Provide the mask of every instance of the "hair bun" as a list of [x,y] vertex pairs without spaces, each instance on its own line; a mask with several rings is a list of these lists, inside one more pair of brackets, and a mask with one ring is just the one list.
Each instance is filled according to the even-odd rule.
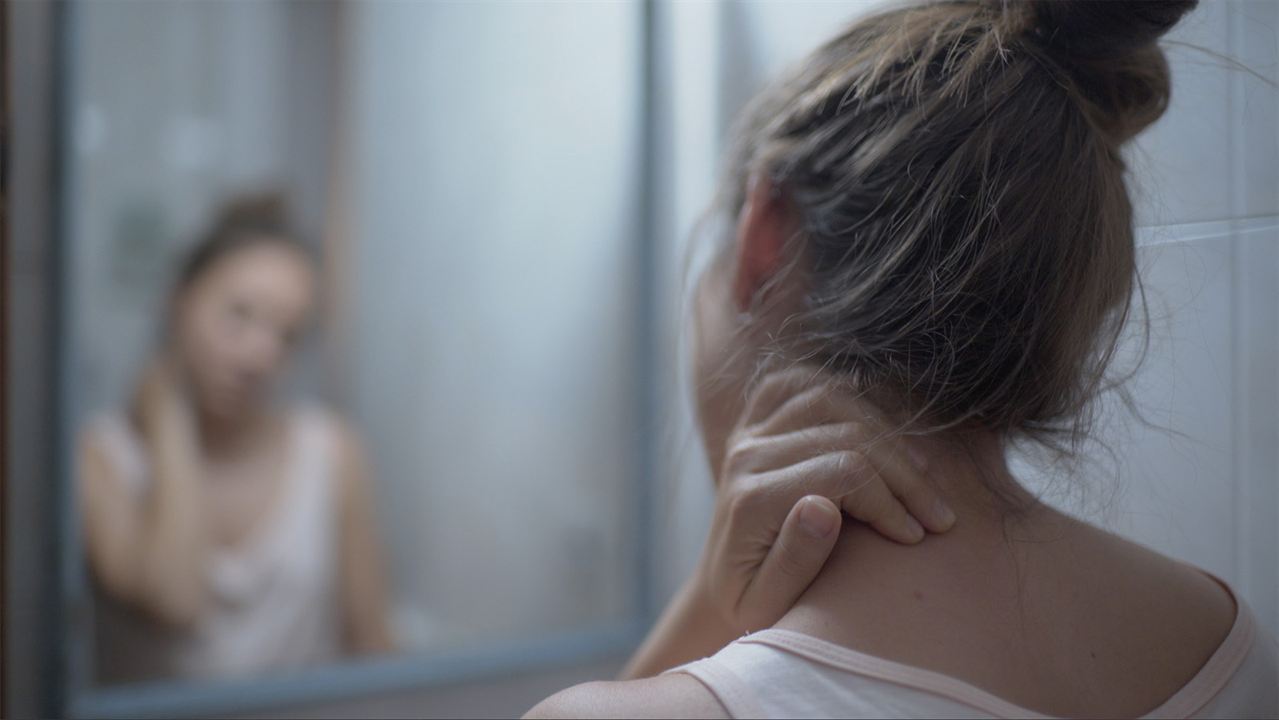
[[1028,0],[1024,2],[1001,0],[1006,10],[1015,4],[1021,7],[1022,29],[1030,41],[1056,60],[1056,64],[1072,77],[1084,109],[1098,130],[1116,144],[1122,144],[1156,121],[1168,107],[1171,91],[1170,72],[1166,58],[1156,41],[1197,5],[1197,0]]
[[226,201],[217,211],[213,224],[213,233],[221,233],[252,232],[270,234],[287,234],[288,222],[288,203],[284,194],[277,191],[268,191],[259,193],[235,196]]
[[1110,59],[1130,54],[1152,44],[1175,25],[1183,16],[1197,5],[1198,0],[1030,0],[1034,13],[1035,30],[1051,48],[1062,51],[1082,59]]

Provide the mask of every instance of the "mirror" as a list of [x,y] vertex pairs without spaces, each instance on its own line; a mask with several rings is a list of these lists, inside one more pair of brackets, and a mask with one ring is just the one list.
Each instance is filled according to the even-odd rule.
[[642,457],[650,443],[641,412],[649,354],[640,334],[646,293],[640,213],[643,8],[639,3],[129,2],[69,5],[65,225],[65,435],[75,441],[68,525],[79,533],[68,591],[76,611],[66,630],[77,713],[131,713],[148,697],[190,698],[203,687],[266,682],[365,666],[385,683],[419,681],[462,657],[474,667],[499,667],[556,647],[626,642],[644,609]]

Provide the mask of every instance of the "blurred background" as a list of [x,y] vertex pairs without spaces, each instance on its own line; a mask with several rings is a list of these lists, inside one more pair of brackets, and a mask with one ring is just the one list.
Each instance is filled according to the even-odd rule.
[[[565,685],[612,676],[696,560],[709,515],[711,492],[681,383],[689,234],[712,193],[722,138],[735,113],[761,85],[877,2],[284,1],[120,2],[11,3],[6,9],[14,81],[12,336],[34,340],[11,353],[6,663],[9,715],[495,716],[516,715]],[[101,682],[95,597],[78,514],[76,440],[96,419],[128,408],[157,342],[177,267],[228,199],[265,191],[286,197],[292,234],[315,261],[316,305],[276,392],[282,406],[306,402],[339,417],[364,446],[394,650],[231,677],[170,674],[122,684]],[[1175,81],[1171,110],[1130,149],[1143,277],[1151,309],[1151,351],[1132,385],[1148,425],[1114,407],[1078,481],[1029,454],[1019,469],[1068,509],[1218,574],[1238,588],[1272,632],[1279,632],[1279,118],[1274,80],[1279,74],[1279,5],[1265,0],[1201,3],[1166,43]]]

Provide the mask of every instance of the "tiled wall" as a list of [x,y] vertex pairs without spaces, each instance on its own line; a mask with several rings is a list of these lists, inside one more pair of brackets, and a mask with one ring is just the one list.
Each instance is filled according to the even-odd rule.
[[1097,517],[1124,534],[1209,570],[1233,584],[1272,631],[1279,628],[1279,606],[1277,602],[1279,499],[1275,486],[1279,477],[1279,377],[1276,373],[1276,346],[1279,335],[1276,288],[1279,277],[1279,223],[1273,215],[1254,218],[1143,228],[1140,258],[1150,310],[1150,347],[1144,363],[1130,385],[1148,425],[1125,416],[1102,432],[1102,439],[1118,454],[1118,497],[1112,505],[1095,510]]
[[1129,155],[1138,191],[1140,263],[1151,312],[1149,353],[1131,388],[1153,428],[1132,421],[1106,438],[1121,457],[1120,498],[1110,516],[1117,529],[1164,552],[1194,562],[1233,583],[1273,633],[1279,630],[1279,353],[1279,91],[1251,74],[1279,79],[1279,4],[1266,1],[1203,2],[1172,34],[1167,49],[1173,71],[1174,95],[1166,116],[1137,140]]

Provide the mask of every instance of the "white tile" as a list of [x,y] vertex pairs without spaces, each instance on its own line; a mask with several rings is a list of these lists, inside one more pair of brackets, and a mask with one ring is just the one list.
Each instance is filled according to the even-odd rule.
[[1279,225],[1238,234],[1235,263],[1235,313],[1238,489],[1237,502],[1237,550],[1240,560],[1239,588],[1260,619],[1274,633],[1279,634],[1279,459]]
[[[1139,255],[1150,311],[1150,345],[1140,370],[1128,386],[1148,426],[1110,402],[1101,439],[1118,457],[1114,462],[1102,451],[1093,452],[1082,481],[1092,493],[1090,505],[1069,508],[1165,553],[1195,563],[1231,581],[1271,632],[1279,631],[1279,487],[1279,242],[1279,220],[1271,216],[1233,223],[1226,221],[1153,229],[1142,232]],[[1117,488],[1113,503],[1106,491]]]
[[1230,185],[1232,142],[1232,73],[1222,61],[1179,43],[1197,46],[1221,54],[1229,54],[1230,3],[1202,3],[1170,33],[1164,46],[1172,71],[1172,99],[1165,116],[1128,146],[1126,156],[1132,172],[1131,179],[1139,225],[1193,222],[1231,217],[1233,205]]
[[1229,235],[1142,248],[1140,258],[1150,313],[1150,346],[1138,374],[1130,384],[1138,407],[1150,425],[1129,419],[1126,432],[1116,432],[1106,439],[1122,457],[1120,482],[1122,499],[1117,517],[1119,530],[1166,553],[1189,560],[1231,580],[1235,578],[1233,419],[1235,411],[1232,381],[1232,239]]
[[883,8],[885,3],[875,0],[763,0],[765,1],[729,3],[726,7],[726,23],[731,31],[734,15],[741,16],[737,29],[746,34],[746,40],[753,52],[757,66],[763,68],[770,76],[798,61],[840,32],[858,18]]
[[[1248,69],[1234,72],[1235,151],[1237,160],[1235,180],[1238,191],[1235,208],[1238,214],[1253,216],[1279,213],[1279,90],[1273,83],[1279,82],[1279,3],[1269,0],[1249,0],[1235,3],[1233,22],[1233,42],[1234,58]],[[1256,73],[1270,80],[1270,84],[1250,73]]]
[[[1233,242],[1229,234],[1144,246],[1139,253],[1150,312],[1150,344],[1135,377],[1126,384],[1144,421],[1135,417],[1112,396],[1106,397],[1094,444],[1084,449],[1082,461],[1053,474],[1029,458],[1014,459],[1014,469],[1030,486],[1042,489],[1051,503],[1172,556],[1200,565],[1232,581],[1236,579],[1233,421],[1235,414],[1231,310],[1232,306]],[[1115,370],[1130,369],[1138,333],[1128,339]]]

